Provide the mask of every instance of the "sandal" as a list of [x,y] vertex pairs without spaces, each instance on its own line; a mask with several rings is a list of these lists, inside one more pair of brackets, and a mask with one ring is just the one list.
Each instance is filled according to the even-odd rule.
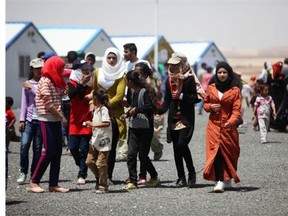
[[49,187],[49,191],[52,192],[66,193],[69,192],[69,189],[64,188],[57,186],[51,186],[53,187]]

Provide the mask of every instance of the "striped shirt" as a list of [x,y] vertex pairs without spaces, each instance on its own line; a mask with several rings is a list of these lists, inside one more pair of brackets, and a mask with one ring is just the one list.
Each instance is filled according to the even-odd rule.
[[60,121],[60,119],[51,113],[47,108],[49,108],[53,105],[58,111],[59,112],[61,112],[61,98],[60,96],[61,90],[53,85],[50,79],[46,77],[41,77],[40,81],[39,82],[38,87],[35,98],[37,111],[39,115],[39,120],[42,121]]

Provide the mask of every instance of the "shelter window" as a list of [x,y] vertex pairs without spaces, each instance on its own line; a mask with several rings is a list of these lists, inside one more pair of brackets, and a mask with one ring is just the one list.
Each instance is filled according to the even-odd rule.
[[22,78],[28,78],[30,71],[30,65],[31,57],[27,55],[20,55],[19,58],[19,77]]

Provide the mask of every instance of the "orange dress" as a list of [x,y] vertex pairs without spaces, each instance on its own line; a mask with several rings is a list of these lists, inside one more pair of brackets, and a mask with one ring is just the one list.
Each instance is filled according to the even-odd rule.
[[[204,170],[203,177],[207,180],[216,181],[214,167],[214,160],[219,148],[220,148],[224,160],[223,171],[223,175],[224,181],[234,178],[235,183],[241,182],[237,174],[237,166],[238,160],[240,153],[239,140],[239,136],[236,125],[237,120],[241,117],[241,94],[239,88],[233,86],[230,90],[225,91],[221,99],[219,100],[218,91],[214,83],[208,87],[206,98],[205,96],[203,107],[206,112],[210,112],[209,120],[207,125],[206,136],[206,164]],[[221,109],[219,113],[211,112],[210,107],[211,104],[221,104]],[[224,124],[228,121],[232,127],[228,128],[224,128]]]

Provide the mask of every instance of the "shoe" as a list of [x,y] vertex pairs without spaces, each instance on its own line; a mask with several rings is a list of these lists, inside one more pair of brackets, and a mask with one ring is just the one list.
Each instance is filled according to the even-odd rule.
[[80,177],[79,177],[77,181],[77,184],[80,185],[84,185],[86,182],[84,178]]
[[139,188],[136,186],[138,185],[136,185],[133,183],[129,183],[122,189],[127,190],[131,190]]
[[99,178],[96,178],[96,182],[95,189],[98,190],[99,188]]
[[131,183],[130,177],[128,177],[125,182],[126,184]]
[[187,186],[186,178],[184,177],[180,178],[176,181],[176,187],[183,187]]
[[215,186],[213,190],[215,193],[223,193],[224,191],[224,183],[222,181],[218,181]]
[[[137,181],[137,185],[145,185],[146,183],[146,179],[144,178],[139,178]],[[129,178],[129,180],[130,180],[130,179]]]
[[163,154],[163,151],[161,151],[157,153],[155,151],[154,155],[154,159],[155,161],[159,161],[161,158]]
[[266,144],[268,142],[266,141],[261,141],[261,144]]
[[232,184],[231,179],[223,182],[224,184],[224,188],[232,188]]
[[150,180],[146,182],[146,186],[151,187],[155,187],[160,183],[160,179],[157,177],[153,178],[150,179]]
[[62,188],[58,186],[51,186],[53,187],[49,187],[49,191],[52,192],[66,193],[69,192],[69,189]]
[[188,188],[191,188],[195,186],[196,184],[196,173],[192,173],[190,174],[189,172],[188,183]]
[[101,194],[109,192],[107,191],[109,190],[101,189],[97,189],[96,192],[96,194]]
[[35,187],[33,187],[27,188],[28,193],[29,192],[38,193],[43,193],[45,190],[39,186]]
[[127,161],[127,157],[121,155],[116,158],[116,162],[126,162]]
[[17,182],[19,185],[23,185],[26,179],[27,175],[25,173],[21,172],[19,175],[18,179],[17,177]]

